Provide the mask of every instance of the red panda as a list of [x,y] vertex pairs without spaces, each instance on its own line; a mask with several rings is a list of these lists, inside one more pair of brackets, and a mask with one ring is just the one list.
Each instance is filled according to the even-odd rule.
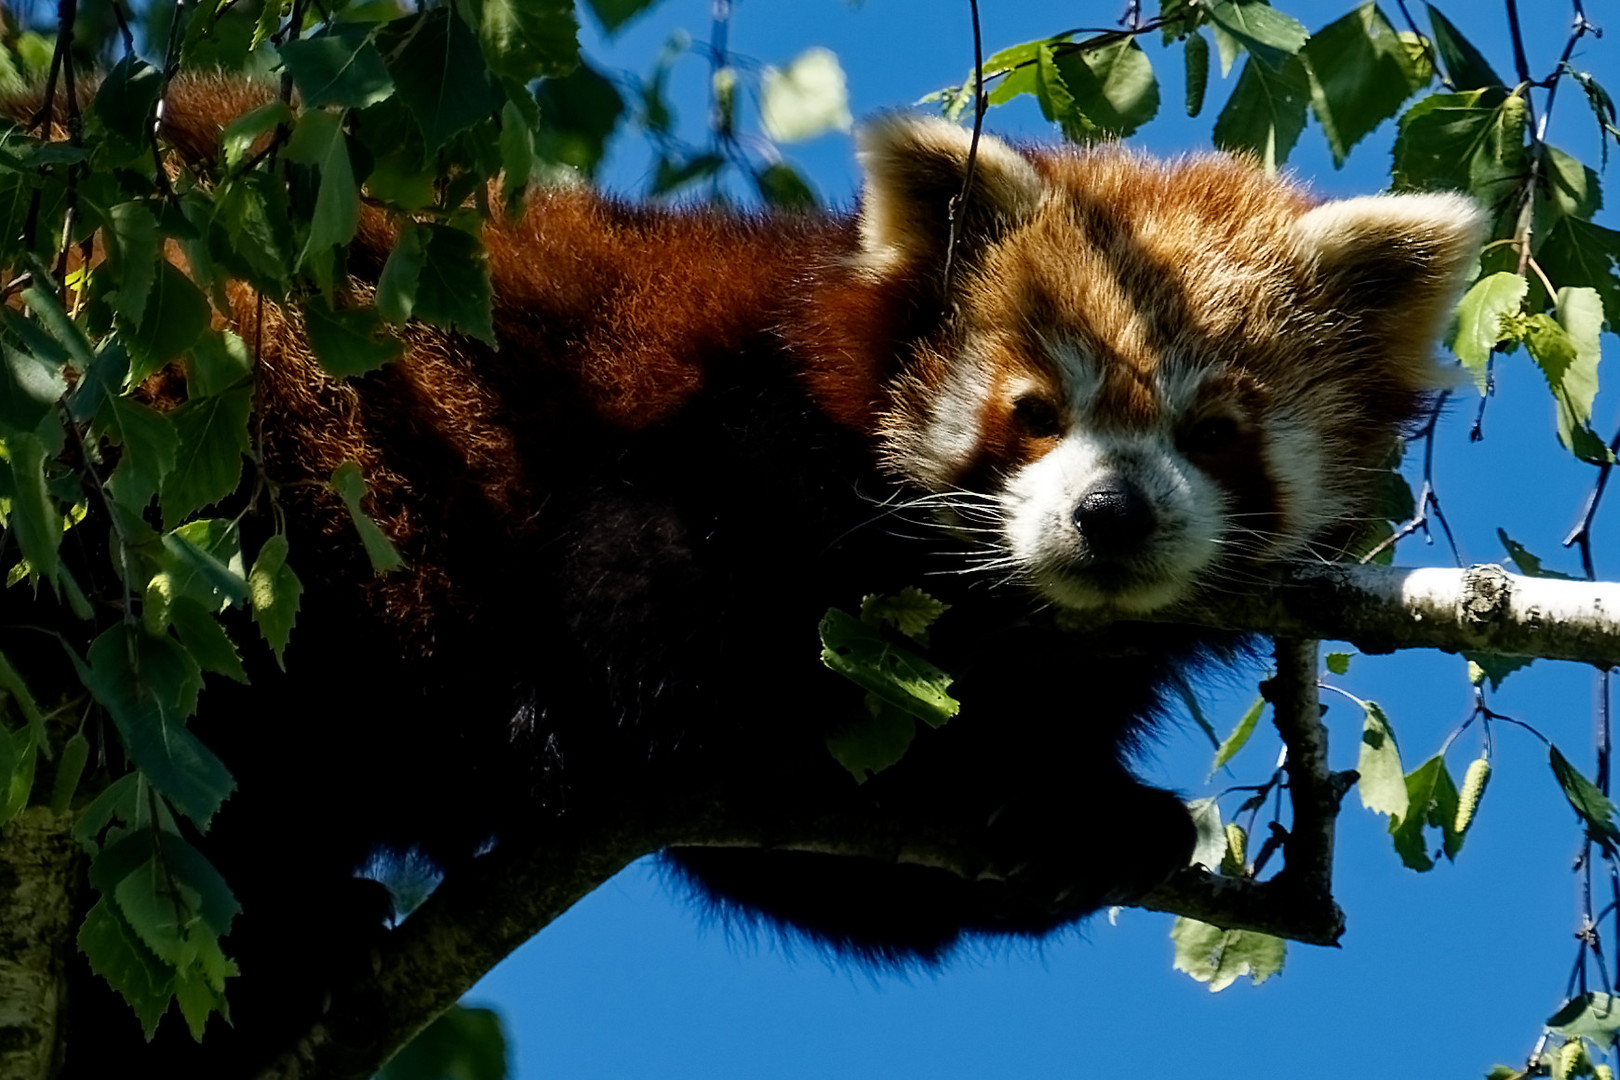
[[[857,835],[894,826],[969,839],[986,864],[972,877],[922,864],[797,851],[676,847],[668,863],[707,902],[879,964],[936,960],[965,938],[1045,935],[1152,887],[1190,859],[1194,829],[1178,798],[1136,780],[1128,763],[1182,667],[1241,647],[1232,635],[1127,620],[1201,592],[1250,589],[1277,559],[1332,557],[1369,516],[1377,467],[1438,382],[1430,351],[1480,243],[1481,213],[1457,195],[1399,195],[1316,204],[1298,188],[1227,156],[1159,163],[1121,150],[1019,149],[986,135],[970,164],[969,134],[943,121],[896,114],[867,124],[858,141],[866,185],[855,213],[793,216],[634,206],[582,190],[543,192],[485,229],[498,346],[412,325],[401,361],[355,380],[332,381],[310,357],[297,318],[238,290],[227,316],[255,350],[264,458],[306,590],[284,673],[261,658],[248,686],[209,687],[198,725],[240,780],[207,846],[242,900],[232,1031],[212,1031],[203,1048],[218,1076],[271,1053],[318,1002],[318,971],[353,933],[334,898],[373,849],[422,850],[450,870],[489,843],[543,844],[558,821],[615,807],[713,799],[767,822],[816,816]],[[919,738],[897,765],[857,785],[823,743],[863,708],[860,693],[819,663],[815,626],[826,608],[918,584],[955,606],[929,644],[956,680],[961,716]],[[326,477],[352,459],[371,483],[369,509],[404,555],[405,568],[375,578]],[[221,109],[176,89],[169,136],[195,159],[214,155]],[[393,241],[386,221],[368,212],[347,266],[373,282]],[[1126,621],[1083,635],[1059,630],[1063,612],[1109,613]]]

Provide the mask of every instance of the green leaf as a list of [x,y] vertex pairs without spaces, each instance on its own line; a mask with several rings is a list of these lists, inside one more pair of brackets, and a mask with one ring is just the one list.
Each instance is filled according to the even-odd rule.
[[177,597],[169,609],[170,620],[181,642],[197,661],[202,670],[216,672],[243,684],[249,683],[248,677],[234,643],[212,613],[187,597]]
[[765,204],[775,209],[792,211],[811,210],[819,205],[818,197],[807,181],[789,165],[780,161],[771,164],[753,173],[757,190]]
[[604,33],[610,37],[614,36],[628,23],[653,5],[657,0],[587,0],[587,5],[601,25]]
[[1208,82],[1209,66],[1209,46],[1207,40],[1195,29],[1186,38],[1184,48],[1185,81],[1186,93],[1185,106],[1188,117],[1197,117],[1202,109]]
[[1452,94],[1436,93],[1417,101],[1400,119],[1393,154],[1392,180],[1397,189],[1454,189],[1472,193],[1484,205],[1498,210],[1505,206],[1528,174],[1529,164],[1523,147],[1527,112],[1523,99],[1494,88]]
[[213,504],[233,492],[241,479],[242,455],[249,450],[248,421],[252,404],[252,388],[243,387],[208,397],[190,400],[169,414],[180,439],[175,468],[164,477],[160,496],[166,525],[174,525],[202,507]]
[[1614,1046],[1616,1034],[1620,1032],[1620,999],[1608,993],[1594,991],[1580,995],[1568,1002],[1546,1021],[1546,1026],[1557,1033],[1572,1039],[1579,1038],[1591,1039],[1606,1051]]
[[1329,672],[1342,677],[1347,674],[1350,664],[1356,654],[1352,652],[1328,652],[1324,658],[1324,665]]
[[1517,273],[1499,272],[1480,279],[1468,291],[1458,305],[1455,323],[1446,343],[1472,375],[1478,391],[1483,395],[1488,386],[1488,364],[1494,347],[1508,336],[1502,324],[1505,318],[1518,315],[1529,287],[1527,279]]
[[42,356],[30,349],[13,348],[9,343],[0,343],[0,436],[8,429],[18,431],[35,431],[68,389],[63,363],[55,358]]
[[[278,126],[284,124],[291,125],[294,113],[286,103],[277,98],[238,116],[225,126],[221,133],[221,142],[224,158],[228,168],[234,169],[240,166],[255,142]],[[288,48],[314,45],[323,38],[289,42]],[[275,3],[266,3],[266,8],[274,8]]]
[[1283,939],[1255,931],[1228,930],[1185,917],[1177,917],[1170,935],[1175,945],[1174,968],[1185,972],[1198,981],[1207,982],[1211,992],[1219,992],[1247,973],[1256,985],[1282,970],[1287,946]]
[[285,671],[284,652],[296,620],[303,588],[292,568],[286,564],[288,542],[284,534],[278,533],[265,542],[258,554],[247,579],[253,616],[261,635],[272,651],[279,666]]
[[1574,576],[1556,571],[1545,569],[1542,560],[1512,538],[1503,529],[1497,528],[1497,535],[1518,571],[1526,576],[1568,580],[1575,580]]
[[413,312],[414,317],[439,326],[474,336],[491,345],[496,345],[492,323],[493,297],[486,254],[479,238],[452,226],[429,224],[423,253],[424,261],[419,273]]
[[1615,820],[1615,804],[1608,799],[1599,788],[1573,767],[1555,746],[1549,746],[1550,765],[1567,800],[1583,823],[1587,836],[1607,852],[1614,852],[1620,836]]
[[866,696],[867,716],[836,731],[826,739],[826,744],[833,757],[850,772],[858,783],[864,783],[872,775],[896,763],[902,758],[915,736],[915,720],[911,714],[884,701],[869,692]]
[[202,206],[187,209],[199,216],[198,224],[209,231],[208,250],[213,259],[273,299],[284,297],[288,290],[288,269],[292,261],[291,211],[286,204],[285,186],[262,170],[254,169],[230,178],[216,188],[212,217],[201,219]]
[[120,160],[147,152],[153,138],[152,123],[156,103],[163,84],[162,75],[153,67],[131,53],[114,66],[101,83],[90,106],[89,115],[93,125],[122,144]]
[[10,505],[5,515],[5,526],[16,538],[33,580],[56,581],[59,566],[58,549],[63,533],[60,515],[56,512],[46,486],[44,468],[49,455],[43,442],[32,433],[15,433],[0,441],[5,451],[0,466],[9,465],[11,485]]
[[[1205,6],[1207,15],[1212,25],[1247,49],[1258,60],[1275,73],[1289,65],[1291,58],[1300,51],[1310,37],[1304,26],[1290,16],[1258,0],[1215,0]],[[1230,69],[1230,61],[1224,61],[1223,72]]]
[[543,159],[572,167],[589,176],[593,174],[603,156],[607,142],[625,111],[624,102],[614,85],[588,65],[583,63],[567,76],[543,81],[535,94],[542,117],[535,149]]
[[421,270],[425,262],[425,244],[428,233],[424,227],[412,224],[403,227],[378,279],[375,297],[377,310],[386,319],[396,322],[403,322],[409,319],[414,308],[417,286]]
[[1458,802],[1458,793],[1441,756],[1436,755],[1406,776],[1408,806],[1406,815],[1391,816],[1390,829],[1396,849],[1406,866],[1420,872],[1431,870],[1434,864],[1428,850],[1424,832],[1425,825],[1441,828],[1443,850],[1448,858],[1454,858],[1463,838],[1455,830]]
[[1190,801],[1186,805],[1189,817],[1193,821],[1197,838],[1189,865],[1201,865],[1213,871],[1220,867],[1225,859],[1229,848],[1228,838],[1221,816],[1217,798],[1209,797]]
[[490,78],[479,42],[462,18],[450,7],[433,8],[397,23],[406,37],[397,53],[390,58],[389,69],[396,74],[396,93],[417,120],[428,153],[436,151],[452,136],[499,111],[505,97]]
[[1387,119],[1421,86],[1404,44],[1376,4],[1367,2],[1312,36],[1299,55],[1309,79],[1312,109],[1322,126],[1336,165],[1341,167],[1352,147]]
[[402,343],[387,333],[380,315],[376,310],[368,308],[334,312],[320,296],[312,294],[304,299],[302,310],[310,349],[323,368],[336,378],[360,375],[381,367],[399,357],[403,351]]
[[124,335],[132,360],[130,382],[139,382],[188,350],[208,326],[212,311],[207,299],[187,275],[165,259],[160,261],[156,278],[148,296],[139,331]]
[[803,141],[831,130],[848,130],[852,125],[845,75],[835,54],[826,48],[815,46],[805,50],[784,69],[767,66],[762,74],[760,112],[762,126],[768,137],[777,142]]
[[499,1017],[493,1010],[457,1005],[439,1017],[378,1072],[377,1080],[507,1080],[506,1042]]
[[1504,88],[1505,85],[1492,69],[1486,59],[1446,17],[1431,4],[1426,4],[1432,29],[1432,36],[1444,70],[1453,87],[1458,90],[1469,90],[1485,88]]
[[1548,144],[1542,148],[1544,173],[1546,177],[1546,192],[1551,209],[1559,215],[1588,220],[1602,208],[1602,202],[1600,182],[1596,172],[1569,154]]
[[368,491],[359,465],[352,461],[346,461],[333,472],[331,479],[332,488],[344,502],[375,572],[384,573],[404,566],[404,560],[392,543],[363,508],[362,502]]
[[315,110],[328,106],[362,108],[389,97],[394,91],[394,82],[371,38],[371,28],[347,24],[309,38],[289,41],[277,50],[283,65],[299,89],[304,109]]
[[95,429],[96,434],[122,447],[117,466],[107,481],[108,489],[120,503],[133,510],[140,510],[148,504],[176,463],[179,437],[173,424],[167,416],[131,398],[109,395],[98,414]]
[[908,585],[898,593],[890,595],[872,594],[863,597],[859,617],[863,624],[876,628],[889,627],[914,640],[926,643],[927,630],[951,607],[921,589]]
[[252,371],[253,360],[244,341],[235,332],[228,330],[217,331],[209,330],[204,332],[194,344],[187,358],[187,394],[190,399],[215,395],[242,384]]
[[515,211],[522,194],[527,187],[535,165],[535,144],[534,127],[515,103],[509,100],[502,106],[499,138],[498,143],[501,161],[502,198],[505,205]]
[[1566,448],[1577,449],[1576,432],[1588,428],[1598,386],[1599,336],[1603,322],[1603,308],[1597,292],[1590,288],[1565,288],[1559,290],[1555,299],[1557,320],[1541,315],[1531,316],[1524,342],[1531,356],[1541,370],[1555,399],[1559,440]]
[[28,726],[31,736],[36,743],[43,744],[47,738],[44,715],[18,670],[4,654],[0,652],[0,690],[21,715]]
[[100,634],[89,649],[87,687],[112,718],[125,751],[142,774],[183,813],[204,829],[220,804],[236,785],[220,760],[184,726],[184,720],[194,712],[202,677],[197,663],[178,642],[126,625],[118,625]]
[[937,727],[956,715],[961,705],[947,693],[953,677],[927,660],[841,610],[830,609],[819,624],[823,663],[886,703]]
[[1157,113],[1160,101],[1158,85],[1148,58],[1134,40],[1125,40],[1096,49],[1068,50],[1057,56],[1050,47],[1041,47],[1039,76],[1044,86],[1055,72],[1069,95],[1069,116],[1049,115],[1063,125],[1065,136],[1075,141],[1092,141],[1098,137],[1125,138]]
[[1596,290],[1606,312],[1620,313],[1620,280],[1615,271],[1620,259],[1620,232],[1572,217],[1557,217],[1536,251],[1536,261],[1553,282],[1566,287],[1588,287]]
[[1229,100],[1217,119],[1213,133],[1215,144],[1224,150],[1252,152],[1269,172],[1275,172],[1286,160],[1304,127],[1310,94],[1309,80],[1299,60],[1291,58],[1278,70],[1251,59],[1247,61]]
[[[312,255],[349,242],[355,234],[359,217],[359,198],[347,143],[339,115],[320,111],[307,111],[301,116],[282,153],[290,160],[315,167],[319,176],[319,185],[309,224],[309,231],[305,246],[299,257],[300,265]],[[323,282],[325,289],[329,294],[331,282]]]
[[212,611],[218,611],[227,606],[239,606],[248,596],[237,530],[233,523],[224,519],[206,519],[188,522],[162,538],[162,547],[172,584],[173,595],[187,597]]
[[1217,749],[1210,771],[1212,775],[1226,765],[1246,744],[1255,729],[1264,709],[1265,703],[1264,697],[1257,697],[1245,712],[1229,735],[1222,741]]
[[1469,677],[1472,684],[1477,686],[1488,680],[1493,691],[1499,689],[1501,683],[1510,673],[1533,664],[1533,658],[1466,651],[1460,654],[1468,663]]
[[518,86],[524,86],[538,78],[566,74],[579,62],[578,27],[572,0],[470,0],[470,6],[476,14],[475,23],[486,60],[494,74]]
[[1375,702],[1363,702],[1364,720],[1357,770],[1360,775],[1358,787],[1362,804],[1367,809],[1399,819],[1407,815],[1410,804],[1407,780],[1404,773],[1393,731],[1386,714]]
[[134,1011],[146,1036],[150,1039],[168,1006],[173,986],[173,971],[150,953],[105,896],[92,907],[77,937],[77,945],[94,970],[122,995]]
[[114,276],[117,290],[108,297],[109,305],[133,328],[139,328],[145,314],[148,297],[155,280],[160,259],[160,244],[157,219],[145,202],[125,202],[110,208],[101,234],[107,255],[109,268]]

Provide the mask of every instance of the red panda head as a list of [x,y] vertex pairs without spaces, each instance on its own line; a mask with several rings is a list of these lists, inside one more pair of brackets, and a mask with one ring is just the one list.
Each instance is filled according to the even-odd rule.
[[[939,313],[868,368],[884,372],[869,423],[888,468],[924,490],[949,524],[988,543],[987,564],[1063,608],[1150,610],[1204,589],[1241,588],[1259,565],[1281,558],[1330,553],[1353,538],[1369,511],[1375,476],[1400,431],[1442,381],[1430,353],[1480,244],[1484,215],[1467,198],[1446,194],[1377,196],[1315,205],[1303,192],[1241,160],[1212,155],[1163,164],[1119,150],[1020,152],[990,136],[979,140],[966,202],[952,209],[969,173],[969,133],[944,121],[892,116],[864,129],[859,152],[867,175],[853,275],[890,305]],[[957,234],[949,283],[943,279],[954,213]]]

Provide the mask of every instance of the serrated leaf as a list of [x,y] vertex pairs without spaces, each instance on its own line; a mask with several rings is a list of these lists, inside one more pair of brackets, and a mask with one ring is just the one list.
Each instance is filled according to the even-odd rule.
[[533,126],[516,104],[509,100],[502,107],[498,144],[501,162],[502,201],[511,211],[515,212],[528,185],[535,166],[535,143]]
[[1453,87],[1458,90],[1505,87],[1486,59],[1450,21],[1431,4],[1426,4],[1432,30],[1432,37],[1440,57],[1442,66]]
[[295,623],[303,588],[292,568],[286,564],[288,542],[284,534],[279,533],[264,542],[247,577],[253,616],[262,636],[271,649],[279,666],[285,671],[284,651]]
[[1549,758],[1551,767],[1569,804],[1583,823],[1587,836],[1607,852],[1615,851],[1620,832],[1615,823],[1615,806],[1602,791],[1569,763],[1555,746],[1549,746]]
[[403,353],[403,343],[387,333],[381,316],[376,310],[368,308],[340,311],[333,311],[319,295],[305,297],[302,309],[310,349],[325,371],[338,378],[361,375],[390,363]]
[[13,347],[9,342],[0,342],[0,436],[7,430],[34,432],[68,389],[63,361],[51,356],[43,356],[30,349]]
[[1497,210],[1511,197],[1528,174],[1529,164],[1523,147],[1527,112],[1523,99],[1495,88],[1451,94],[1438,92],[1420,100],[1401,116],[1393,152],[1392,178],[1396,189],[1453,189],[1471,193],[1484,205]]
[[1608,993],[1594,991],[1577,996],[1568,1002],[1546,1021],[1546,1026],[1565,1037],[1590,1039],[1607,1051],[1614,1046],[1616,1034],[1620,1032],[1620,999]]
[[149,147],[153,136],[151,126],[156,102],[163,86],[163,78],[155,68],[131,53],[118,62],[100,83],[89,110],[89,115],[97,126],[124,145],[122,154],[132,157]]
[[228,329],[220,331],[207,330],[194,344],[187,357],[187,398],[211,396],[240,385],[252,372],[253,360],[245,342],[234,332]]
[[491,70],[499,77],[519,86],[526,85],[537,78],[567,74],[579,61],[578,26],[572,0],[470,0],[476,14],[478,37]]
[[[322,111],[307,111],[300,118],[283,151],[288,160],[312,166],[319,175],[317,194],[311,214],[306,243],[298,258],[301,265],[315,253],[321,253],[332,247],[345,244],[354,236],[359,220],[359,198],[347,142],[339,115]],[[322,281],[323,289],[330,294],[331,281]]]
[[35,742],[43,744],[46,740],[45,718],[43,713],[18,670],[4,654],[0,652],[0,694],[10,701],[26,723]]
[[1070,139],[1119,138],[1126,137],[1155,116],[1160,104],[1159,88],[1150,61],[1135,40],[1127,39],[1101,48],[1067,51],[1056,57],[1055,66],[1072,97],[1073,105],[1085,122],[1080,130],[1071,130],[1071,125],[1065,124],[1065,133]]
[[195,709],[202,676],[195,659],[174,639],[151,635],[139,628],[121,624],[101,633],[89,648],[87,687],[110,715],[127,754],[144,776],[179,809],[203,829],[236,784],[219,759],[183,725]]
[[1504,318],[1519,314],[1529,287],[1527,279],[1517,273],[1501,272],[1483,277],[1469,289],[1457,306],[1456,321],[1446,343],[1472,375],[1478,391],[1483,395],[1488,386],[1488,363],[1494,347],[1507,336],[1502,325]]
[[825,740],[828,750],[839,763],[848,770],[858,783],[864,783],[872,775],[896,763],[902,758],[915,736],[915,721],[912,715],[869,693],[866,700],[867,716],[836,731]]
[[1476,686],[1488,680],[1493,691],[1499,689],[1503,680],[1513,672],[1532,665],[1534,658],[1464,651],[1461,655],[1468,662],[1470,682]]
[[193,959],[188,942],[189,916],[197,901],[195,895],[181,883],[169,881],[164,867],[153,859],[149,859],[120,880],[113,892],[119,911],[140,940],[161,961],[175,967],[183,967]]
[[1228,151],[1247,151],[1255,155],[1269,172],[1275,172],[1286,160],[1304,127],[1310,95],[1309,80],[1297,59],[1291,57],[1277,70],[1251,58],[1245,64],[1236,86],[1216,122],[1212,136],[1217,146]]
[[1358,788],[1362,804],[1367,809],[1396,818],[1405,817],[1409,808],[1408,787],[1394,734],[1384,711],[1375,702],[1365,702],[1363,727],[1357,767],[1360,776]]
[[107,481],[107,488],[120,503],[129,509],[139,511],[148,504],[176,463],[180,437],[169,417],[131,398],[108,395],[97,417],[95,432],[122,447],[117,466]]
[[1247,973],[1256,985],[1282,970],[1287,944],[1280,938],[1254,931],[1228,930],[1185,917],[1178,917],[1172,928],[1171,937],[1176,946],[1174,968],[1188,973],[1195,980],[1208,983],[1211,992],[1219,992]]
[[486,253],[479,238],[452,226],[432,224],[424,226],[428,235],[423,252],[423,263],[418,275],[413,314],[418,319],[474,336],[491,345],[496,345],[492,322],[493,296]]
[[349,24],[309,38],[290,41],[280,47],[278,53],[286,70],[298,87],[305,109],[317,109],[327,106],[362,108],[387,98],[394,92],[394,82],[371,38],[371,28]]
[[77,945],[94,970],[122,995],[134,1011],[146,1036],[150,1039],[168,1006],[173,986],[173,972],[147,950],[117,912],[111,901],[104,897],[90,910],[77,937]]
[[1602,304],[1596,291],[1589,288],[1572,289],[1567,287],[1559,290],[1555,299],[1557,320],[1543,314],[1534,315],[1527,320],[1524,342],[1529,353],[1541,371],[1555,400],[1559,440],[1567,448],[1575,449],[1575,432],[1588,427],[1598,386],[1599,336],[1603,322]]
[[1328,652],[1324,659],[1324,665],[1330,673],[1341,676],[1347,674],[1351,662],[1356,654],[1352,652]]
[[1543,172],[1546,178],[1545,192],[1551,209],[1558,214],[1585,220],[1591,219],[1602,207],[1601,185],[1596,172],[1574,157],[1550,144],[1542,147]]
[[1406,777],[1407,813],[1397,816],[1392,814],[1389,828],[1396,849],[1405,865],[1420,872],[1432,869],[1434,863],[1428,849],[1424,830],[1427,825],[1441,829],[1443,850],[1448,858],[1454,858],[1462,843],[1462,836],[1455,831],[1458,803],[1458,793],[1441,756],[1434,755]]
[[425,241],[427,233],[423,227],[414,224],[403,227],[379,277],[375,297],[376,309],[386,319],[396,322],[404,322],[410,318],[414,307],[418,280],[425,261]]
[[849,109],[846,78],[835,53],[818,45],[805,50],[785,68],[767,67],[762,74],[760,112],[762,128],[776,142],[802,141],[832,130],[847,131],[853,122]]
[[209,610],[218,611],[229,605],[240,605],[247,593],[238,531],[230,520],[215,518],[188,522],[162,538],[163,566],[169,572],[175,596],[189,597]]
[[543,81],[535,93],[542,117],[536,144],[537,153],[546,160],[569,166],[589,176],[593,174],[603,157],[607,143],[625,112],[624,102],[614,84],[588,65],[583,63],[567,76]]
[[871,594],[863,597],[860,612],[860,622],[873,627],[887,626],[914,640],[924,640],[929,629],[951,606],[913,586],[906,586],[898,594],[886,595]]
[[491,80],[478,39],[452,7],[428,9],[399,23],[406,39],[389,61],[390,71],[410,77],[396,80],[396,94],[416,119],[428,153],[438,150],[448,139],[498,111],[506,98]]
[[[1211,24],[1250,52],[1253,57],[1275,72],[1285,68],[1311,37],[1302,24],[1290,16],[1258,0],[1215,0],[1204,7]],[[1223,72],[1231,67],[1223,49]]]
[[157,219],[148,206],[140,202],[125,202],[110,208],[101,234],[117,289],[109,298],[109,305],[133,327],[138,329],[144,317],[149,294],[158,270],[160,244]]
[[[241,165],[254,143],[280,125],[292,123],[293,113],[289,105],[277,98],[238,116],[223,128],[221,134],[221,147],[227,167],[233,169]],[[314,40],[301,41],[289,43],[289,47],[314,44]],[[275,7],[275,2],[266,3],[266,9]]]
[[1210,771],[1212,775],[1226,765],[1247,742],[1251,736],[1265,707],[1265,697],[1257,697],[1240,719],[1232,731],[1218,747]]
[[[1616,274],[1616,263],[1620,261],[1620,232],[1568,216],[1557,218],[1536,250],[1536,261],[1553,282],[1566,287],[1588,287],[1597,291],[1606,312],[1620,312],[1620,278]],[[1538,287],[1537,298],[1543,296]]]
[[1337,167],[1342,165],[1352,147],[1389,117],[1421,86],[1402,40],[1375,3],[1366,3],[1314,34],[1299,54],[1309,80],[1312,110],[1322,126]]
[[362,504],[368,490],[359,466],[354,461],[345,461],[332,473],[331,486],[343,501],[358,533],[375,572],[382,573],[403,567],[404,560],[393,544],[365,511]]
[[959,711],[960,704],[947,693],[953,677],[927,660],[839,609],[830,609],[819,624],[823,663],[886,703],[936,727],[946,722]]
[[235,490],[241,478],[242,456],[249,448],[248,421],[252,404],[251,387],[242,387],[209,397],[190,400],[169,414],[180,439],[175,468],[164,477],[160,495],[165,524],[172,526],[199,509],[222,499]]
[[213,613],[188,598],[180,597],[171,606],[169,612],[170,620],[181,642],[197,661],[203,670],[221,674],[245,685],[249,680],[236,647]]
[[157,274],[149,293],[139,331],[126,333],[124,339],[132,359],[130,377],[131,382],[139,382],[188,350],[208,326],[212,311],[207,299],[187,275],[165,259],[160,261]]
[[1576,579],[1571,575],[1545,568],[1541,559],[1510,537],[1503,529],[1498,528],[1497,535],[1518,571],[1526,576],[1568,580]]
[[0,481],[9,471],[10,487],[10,504],[5,516],[6,528],[17,540],[32,579],[56,580],[59,568],[58,550],[63,533],[60,521],[46,486],[44,467],[50,456],[43,442],[31,432],[11,434],[0,441],[6,451],[5,458],[0,458]]

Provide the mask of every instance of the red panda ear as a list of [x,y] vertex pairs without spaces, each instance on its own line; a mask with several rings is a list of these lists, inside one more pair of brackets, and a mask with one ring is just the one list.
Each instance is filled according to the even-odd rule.
[[[862,264],[881,272],[897,265],[943,261],[949,235],[952,200],[961,195],[968,167],[971,133],[943,119],[894,114],[866,124],[858,135],[858,156],[866,176],[860,217]],[[1031,163],[1001,140],[981,134],[976,151],[972,189],[962,213],[958,255],[969,254],[979,245],[1035,212],[1045,185]]]
[[1305,280],[1305,301],[1355,323],[1365,337],[1376,339],[1393,376],[1417,389],[1436,385],[1430,350],[1446,324],[1484,239],[1487,217],[1476,203],[1461,194],[1429,193],[1362,197],[1327,203],[1305,212],[1293,225],[1293,238]]

